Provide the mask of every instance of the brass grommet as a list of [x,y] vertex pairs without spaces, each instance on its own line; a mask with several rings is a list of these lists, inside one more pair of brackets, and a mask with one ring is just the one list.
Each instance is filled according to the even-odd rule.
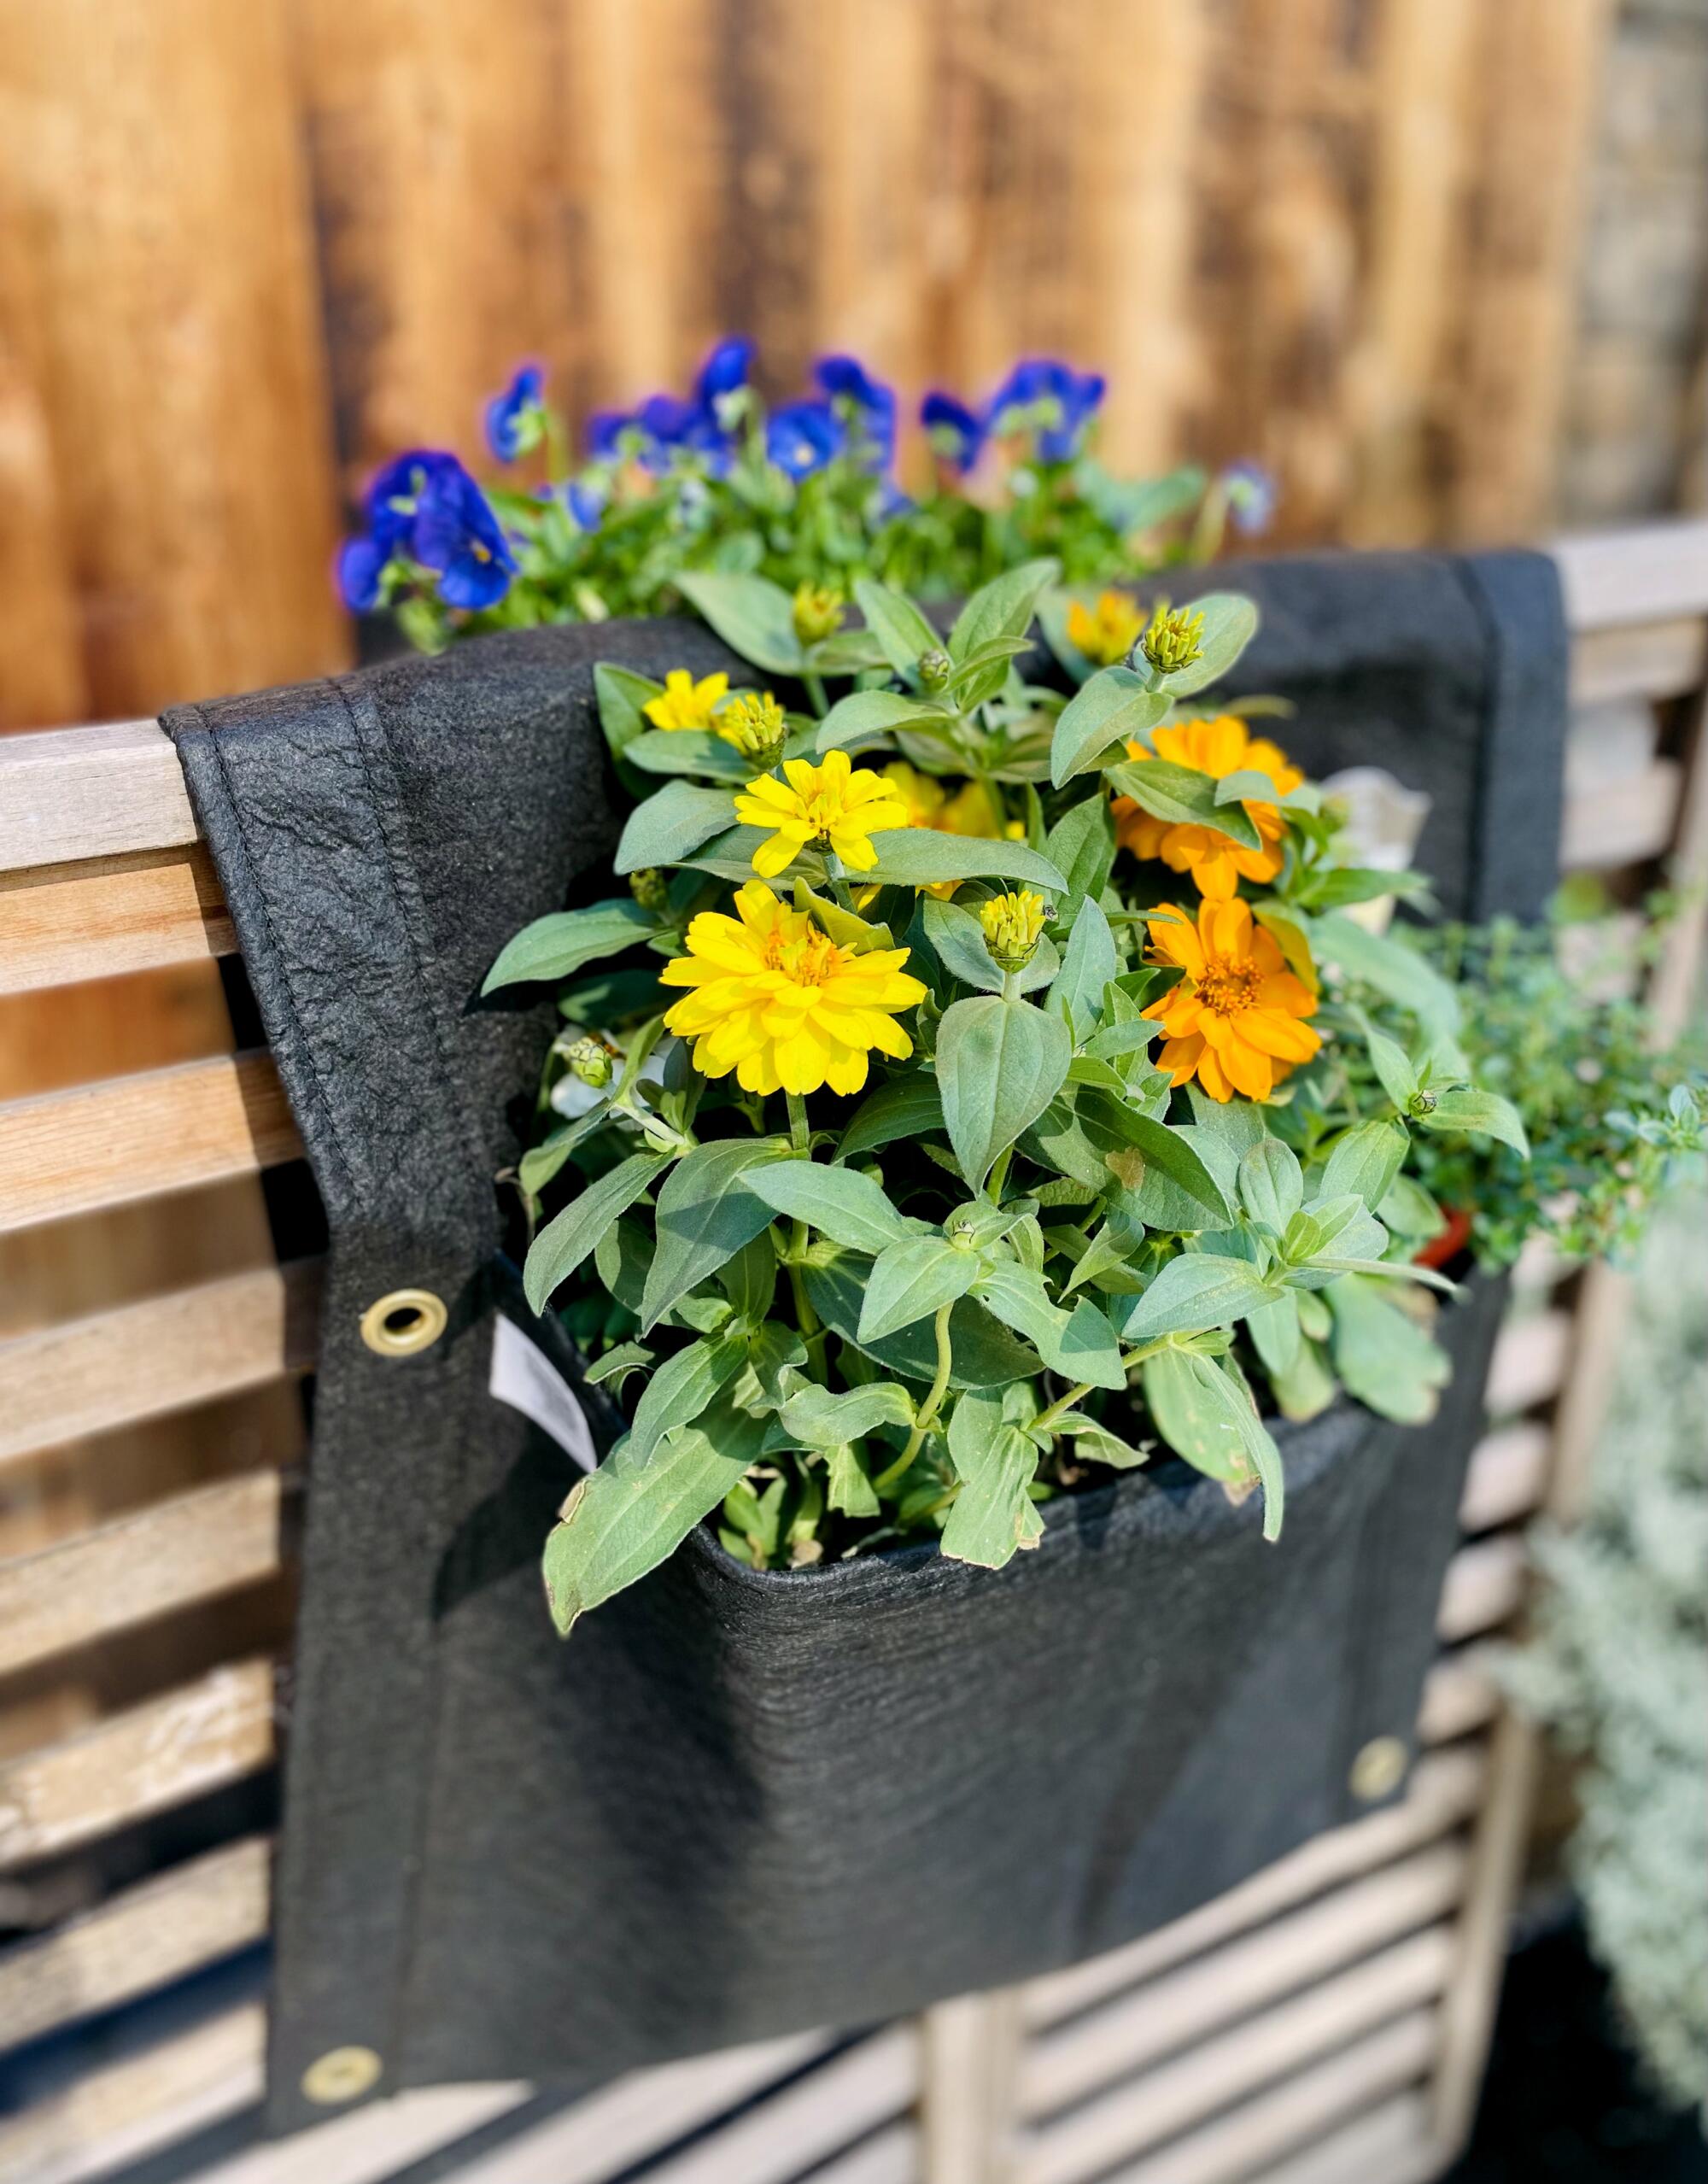
[[1354,1796],[1361,1801],[1374,1801],[1390,1795],[1403,1780],[1408,1763],[1407,1748],[1402,1740],[1394,1736],[1382,1736],[1367,1742],[1355,1755],[1349,1774],[1349,1784]]
[[436,1295],[424,1289],[398,1289],[379,1298],[364,1314],[360,1326],[363,1341],[372,1351],[393,1358],[412,1355],[430,1347],[445,1331],[448,1317],[446,1306]]
[[347,2046],[333,2049],[318,2058],[304,2073],[301,2083],[305,2098],[318,2105],[338,2105],[354,2099],[370,2090],[380,2078],[383,2065],[379,2055],[370,2048],[360,2046]]

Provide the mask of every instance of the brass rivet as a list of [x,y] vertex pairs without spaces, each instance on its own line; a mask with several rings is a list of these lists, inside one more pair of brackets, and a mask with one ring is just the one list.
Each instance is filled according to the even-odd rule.
[[361,1338],[369,1348],[383,1356],[408,1356],[425,1350],[436,1341],[446,1328],[448,1315],[446,1306],[435,1293],[421,1289],[401,1289],[382,1297],[365,1313],[360,1326]]
[[1403,1780],[1408,1763],[1407,1748],[1402,1740],[1391,1735],[1375,1737],[1363,1746],[1355,1757],[1348,1777],[1353,1794],[1361,1801],[1373,1801],[1389,1795]]
[[370,2048],[360,2046],[347,2046],[333,2049],[318,2058],[303,2075],[301,2087],[307,2099],[318,2105],[336,2105],[350,2101],[368,2092],[379,2079],[383,2068],[380,2056]]

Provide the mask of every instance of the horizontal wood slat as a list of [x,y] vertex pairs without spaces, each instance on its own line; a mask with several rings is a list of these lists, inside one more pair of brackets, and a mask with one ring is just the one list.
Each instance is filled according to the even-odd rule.
[[1564,1385],[1572,1339],[1573,1320],[1565,1310],[1550,1310],[1512,1320],[1501,1330],[1494,1350],[1485,1394],[1486,1408],[1495,1419],[1526,1410],[1558,1395]]
[[1445,1654],[1431,1669],[1426,1681],[1418,1728],[1419,1741],[1427,1747],[1449,1742],[1485,1726],[1499,1710],[1500,1692],[1483,1648],[1471,1644]]
[[[1423,2097],[1411,2090],[1430,2065],[1436,2038],[1436,2012],[1421,2009],[1351,2045],[1331,2061],[1312,2069],[1157,2154],[1120,2169],[1102,2184],[1255,2184],[1254,2169],[1336,2132],[1348,2119],[1394,2097],[1403,2098],[1414,2117],[1423,2111]],[[1364,2174],[1358,2184],[1418,2184],[1420,2177],[1439,2175],[1447,2157],[1436,2152],[1419,2170],[1393,2174],[1378,2167]]]
[[175,749],[156,722],[140,720],[13,735],[0,739],[0,872],[189,844],[197,839],[197,829]]
[[1525,1518],[1540,1507],[1547,1486],[1553,1449],[1553,1434],[1545,1424],[1526,1420],[1487,1437],[1473,1453],[1460,1507],[1460,1523],[1467,1532],[1483,1531]]
[[82,2018],[100,2014],[218,1962],[265,1939],[268,1929],[271,1842],[261,1836],[231,1842],[130,1888],[50,1933],[0,1952],[0,2047],[16,2046]]
[[1442,2173],[1443,2152],[1429,2140],[1427,2101],[1413,2092],[1389,2100],[1321,2139],[1299,2154],[1248,2181],[1249,2184],[1421,2184]]
[[1084,2099],[1114,2079],[1132,2076],[1243,2017],[1320,1980],[1452,1911],[1462,1890],[1468,1858],[1459,1844],[1442,1842],[1182,1967],[1066,2026],[1033,2038],[1022,2054],[1019,2100],[1024,2115],[1038,2116]]
[[0,1232],[161,1195],[282,1164],[301,1156],[301,1145],[271,1056],[260,1051],[201,1060],[0,1104]]
[[1317,1987],[1195,2046],[1177,2060],[1146,2072],[1027,2133],[1017,2165],[1018,2184],[1081,2184],[1163,2140],[1193,2128],[1284,2075],[1300,2070],[1380,2024],[1438,1998],[1453,1965],[1454,1940],[1451,1926],[1441,1924],[1425,1929]]
[[1582,634],[1572,643],[1570,667],[1570,699],[1575,707],[1635,697],[1660,700],[1690,691],[1708,678],[1708,609],[1665,621],[1647,621]]
[[0,2124],[0,2174],[11,2184],[81,2184],[81,2180],[111,2171],[259,2102],[264,2087],[265,2007],[258,2001],[243,2003],[121,2061],[100,2064]]
[[1416,1767],[1403,1802],[1315,1839],[1211,1904],[1135,1942],[1027,1984],[1021,1991],[1022,2016],[1034,2030],[1050,2027],[1179,1963],[1208,1951],[1323,1893],[1414,1852],[1461,1824],[1476,1809],[1486,1777],[1486,1755],[1473,1750],[1429,1754]]
[[1654,522],[1551,541],[1549,549],[1559,571],[1568,624],[1576,633],[1708,612],[1708,518]]
[[281,1521],[287,1483],[280,1472],[265,1469],[183,1495],[29,1556],[0,1562],[0,1673],[9,1672],[156,1617],[263,1580],[282,1569]]
[[237,951],[237,937],[208,851],[199,843],[173,850],[149,851],[0,875],[0,994],[45,989]]
[[321,1270],[317,1260],[237,1275],[0,1343],[0,1461],[179,1409],[307,1369],[313,1361]]
[[1641,773],[1571,794],[1565,799],[1559,860],[1565,870],[1607,870],[1663,856],[1671,846],[1676,826],[1682,778],[1681,767],[1671,758],[1658,758]]
[[1530,1566],[1521,1537],[1501,1533],[1461,1549],[1450,1566],[1443,1588],[1437,1623],[1438,1634],[1444,1643],[1454,1644],[1494,1628],[1515,1613],[1524,1596]]
[[247,1777],[268,1765],[274,1755],[274,1668],[270,1660],[257,1658],[215,1668],[192,1683],[107,1719],[61,1743],[0,1762],[0,1871],[11,1870],[56,1854]]

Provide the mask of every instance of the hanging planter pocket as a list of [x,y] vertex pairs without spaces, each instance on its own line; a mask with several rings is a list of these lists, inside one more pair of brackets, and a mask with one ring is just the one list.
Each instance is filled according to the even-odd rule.
[[[912,1550],[773,1575],[735,1565],[707,1534],[557,1640],[540,1596],[539,1549],[577,1467],[619,1427],[555,1326],[531,1320],[501,1260],[498,1174],[516,1158],[515,1089],[531,1081],[554,1025],[549,1007],[482,1008],[473,997],[504,940],[607,870],[621,818],[593,711],[594,661],[707,674],[733,662],[701,627],[662,623],[521,632],[345,678],[169,716],[330,1231],[278,1886],[271,2112],[282,2127],[323,2116],[315,2064],[347,2047],[377,2057],[363,2095],[442,2079],[516,2078],[585,2087],[637,2064],[796,2027],[857,2023],[1060,1964],[1182,1913],[1363,1806],[1351,1784],[1360,1753],[1410,1736],[1500,1296],[1478,1283],[1441,1320],[1457,1373],[1432,1423],[1408,1430],[1348,1404],[1278,1434],[1289,1483],[1285,1539],[1265,1545],[1257,1508],[1167,1462],[1048,1505],[1039,1546],[995,1573]],[[1550,565],[1506,557],[1290,562],[1240,571],[1266,618],[1242,677],[1305,702],[1291,739],[1313,766],[1371,758],[1433,799],[1425,852],[1451,913],[1540,908],[1556,836],[1564,641]]]

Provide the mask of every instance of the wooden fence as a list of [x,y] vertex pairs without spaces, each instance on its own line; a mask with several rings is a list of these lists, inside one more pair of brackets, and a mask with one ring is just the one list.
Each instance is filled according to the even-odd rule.
[[326,577],[342,504],[382,456],[424,440],[474,452],[478,400],[525,354],[543,358],[574,413],[681,380],[719,331],[752,332],[774,389],[791,389],[816,350],[854,345],[912,394],[935,380],[979,390],[1016,351],[1056,349],[1112,375],[1106,445],[1124,465],[1258,454],[1282,474],[1281,537],[1397,543],[1534,534],[1545,519],[1575,312],[1580,210],[1612,0],[0,0],[0,724],[111,717],[319,671],[345,659],[350,639]]

